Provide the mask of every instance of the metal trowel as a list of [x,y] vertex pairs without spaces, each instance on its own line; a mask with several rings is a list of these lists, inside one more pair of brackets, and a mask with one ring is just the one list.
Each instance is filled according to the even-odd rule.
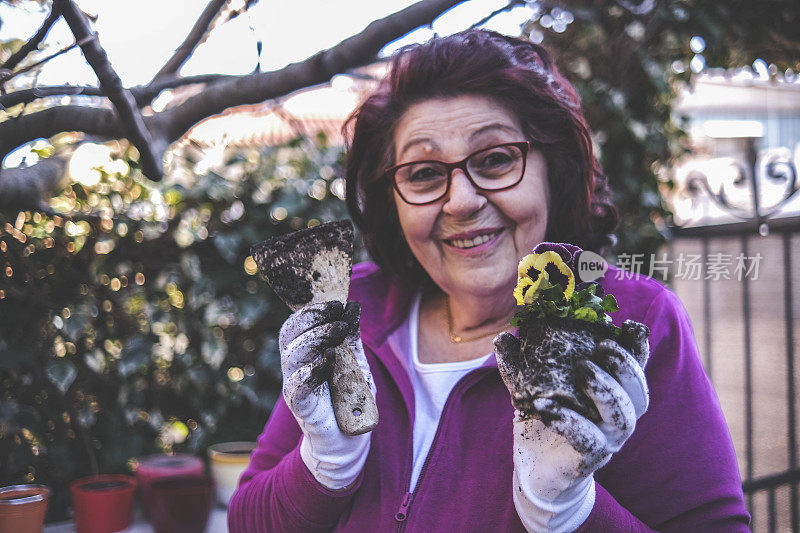
[[[354,234],[352,224],[346,220],[325,224],[269,239],[251,247],[251,253],[259,269],[278,296],[294,311],[308,304],[337,300],[346,304],[352,267]],[[350,348],[344,342],[335,348],[336,354],[332,374],[328,382],[335,415],[340,430],[347,435],[359,435],[372,430],[378,423],[378,413],[375,400]]]

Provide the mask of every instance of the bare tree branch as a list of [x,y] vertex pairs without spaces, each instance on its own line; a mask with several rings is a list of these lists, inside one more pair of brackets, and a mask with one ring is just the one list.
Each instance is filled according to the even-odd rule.
[[509,0],[508,4],[504,6],[497,9],[480,20],[470,26],[470,29],[477,28],[490,20],[499,14],[505,12],[518,5],[523,5],[525,4],[524,0]]
[[[142,117],[130,92],[122,86],[121,80],[112,67],[104,50],[96,39],[92,39],[80,45],[85,57],[96,74],[104,93],[114,105],[126,132],[127,137],[140,153],[140,164],[145,175],[154,180],[160,179],[163,174],[163,153],[154,152],[151,143],[151,136],[145,125]],[[82,41],[88,36],[92,34],[85,16],[75,5],[71,0],[55,0],[58,4],[65,19],[76,39]]]
[[251,74],[216,83],[206,88],[203,93],[190,98],[182,104],[163,113],[168,127],[167,136],[170,141],[178,139],[195,124],[205,118],[217,114],[230,107],[246,104],[251,104],[278,97],[303,88],[327,82],[336,74],[374,61],[380,49],[388,43],[406,34],[417,27],[431,23],[436,17],[463,0],[423,0],[389,16],[372,22],[361,33],[348,38],[331,48],[320,52],[301,62],[291,64],[277,71]]
[[[29,103],[41,98],[56,96],[72,96],[76,95],[85,96],[106,97],[101,88],[93,86],[77,86],[65,85],[63,86],[42,86],[19,90],[0,96],[0,105],[7,108],[15,105]],[[227,79],[233,76],[213,74],[208,74],[188,77],[168,77],[163,80],[143,86],[137,86],[129,89],[139,108],[146,106],[163,90],[194,84],[205,84]]]
[[189,34],[173,55],[154,77],[152,81],[158,81],[177,72],[186,60],[190,57],[194,50],[205,38],[210,26],[217,17],[228,0],[211,0],[195,23]]
[[227,14],[226,18],[226,22],[231,20],[247,12],[247,10],[258,2],[258,0],[246,0],[243,6],[238,9],[232,10]]
[[[423,0],[411,6],[368,25],[362,32],[343,41],[330,49],[322,51],[302,62],[292,64],[278,71],[237,76],[221,76],[168,79],[163,81],[165,89],[189,81],[212,81],[201,94],[195,95],[176,107],[147,117],[137,115],[142,128],[153,136],[150,145],[160,161],[169,143],[178,139],[199,121],[234,106],[260,102],[282,96],[303,88],[327,82],[333,75],[373,62],[382,47],[418,27],[432,22],[436,17],[463,0]],[[107,138],[118,138],[126,136],[136,145],[135,139],[123,128],[123,123],[111,109],[88,106],[69,105],[54,107],[0,123],[0,158],[25,143],[41,137],[47,138],[64,131],[79,131]],[[132,91],[124,91],[117,77],[116,88],[128,97],[127,104],[130,111],[133,103]],[[158,83],[140,89],[143,94],[155,96]],[[107,63],[105,54],[100,47],[102,58]],[[101,77],[101,85],[106,91],[106,85]],[[88,61],[90,56],[84,48]],[[55,0],[61,3],[69,0]]]
[[235,78],[236,76],[213,74],[200,75],[185,77],[173,76],[165,78],[157,82],[153,82],[145,86],[132,87],[131,92],[140,107],[148,104],[160,93],[164,90],[195,84],[208,84]]
[[3,83],[16,76],[31,70],[53,59],[68,52],[74,48],[82,45],[95,38],[94,34],[90,34],[79,41],[77,41],[63,48],[49,56],[42,59],[17,70],[13,72],[7,71],[4,73],[0,74],[0,83]]
[[20,90],[6,94],[0,95],[0,109],[5,108],[9,108],[16,105],[30,103],[40,98],[56,96],[85,95],[83,96],[98,96],[103,97],[104,95],[98,87],[80,86],[46,86]]
[[50,197],[60,184],[66,164],[67,163],[56,156],[43,160],[32,167],[4,169],[0,183],[0,209],[11,209],[15,210],[32,209],[40,210],[48,208],[45,203],[45,199]]
[[42,25],[33,37],[22,46],[18,51],[13,54],[0,66],[0,70],[11,70],[31,52],[37,48],[41,42],[46,36],[52,26],[59,17],[60,13],[57,7],[54,5],[49,14],[44,21]]
[[107,138],[120,138],[124,136],[123,130],[114,112],[110,109],[85,106],[58,106],[22,116],[15,119],[0,122],[0,158],[25,143],[40,138],[48,138],[65,131],[79,131]]

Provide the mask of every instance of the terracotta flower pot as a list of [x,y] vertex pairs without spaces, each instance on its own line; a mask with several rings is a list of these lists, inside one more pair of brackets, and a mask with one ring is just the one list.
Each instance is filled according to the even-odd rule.
[[162,454],[157,454],[137,458],[136,475],[141,491],[142,505],[146,518],[150,519],[150,510],[152,506],[151,490],[150,489],[152,482],[159,479],[174,477],[202,477],[206,467],[200,458],[189,454],[176,454],[172,455]]
[[239,478],[249,463],[250,454],[256,447],[256,442],[229,442],[212,445],[208,449],[208,456],[210,460],[210,470],[216,486],[217,502],[226,507],[238,485]]
[[214,498],[214,486],[211,477],[173,477],[154,480],[150,486],[151,496],[150,521],[156,533],[201,533],[205,531]]
[[48,487],[41,485],[14,485],[0,488],[0,531],[15,533],[40,533],[43,529],[44,520],[51,491]]
[[124,475],[95,475],[73,481],[70,485],[74,508],[76,529],[78,533],[110,533],[123,530],[130,526],[133,521],[134,499],[137,483],[135,477]]

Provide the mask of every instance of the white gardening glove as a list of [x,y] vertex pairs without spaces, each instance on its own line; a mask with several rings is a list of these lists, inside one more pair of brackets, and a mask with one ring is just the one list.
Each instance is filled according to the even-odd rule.
[[317,480],[330,489],[342,489],[355,481],[363,467],[370,447],[371,431],[354,437],[343,434],[336,422],[328,384],[335,356],[334,347],[346,339],[375,398],[376,389],[362,346],[359,327],[360,307],[357,302],[348,302],[346,308],[339,302],[333,301],[304,306],[292,314],[281,327],[279,341],[283,379],[283,397],[298,423],[303,433],[300,449],[301,458]]
[[522,412],[523,403],[513,399],[525,396],[514,393],[524,391],[524,381],[510,364],[518,359],[520,343],[513,335],[504,332],[494,340],[500,373],[512,396],[512,403],[516,408],[513,424],[514,442],[513,496],[515,507],[524,526],[530,532],[573,532],[587,519],[594,505],[595,495],[594,472],[609,461],[613,453],[617,452],[634,431],[636,422],[649,406],[649,392],[643,369],[648,353],[633,354],[612,340],[602,340],[597,346],[591,361],[581,361],[578,366],[577,382],[597,408],[602,420],[597,424],[552,400],[544,398],[533,399]]

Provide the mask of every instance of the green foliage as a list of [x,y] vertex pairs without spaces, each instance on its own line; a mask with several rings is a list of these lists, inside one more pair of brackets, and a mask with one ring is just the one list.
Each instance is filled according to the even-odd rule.
[[598,285],[594,282],[586,284],[584,288],[574,291],[568,300],[566,297],[564,291],[560,284],[552,284],[548,281],[543,279],[533,297],[532,303],[524,305],[511,319],[511,325],[518,327],[527,320],[547,318],[567,318],[605,325],[611,328],[615,334],[619,334],[620,329],[612,324],[609,314],[619,309],[616,300],[613,295],[605,294],[602,298],[596,295]]
[[70,221],[33,212],[0,217],[0,453],[0,484],[38,482],[55,487],[50,519],[67,519],[68,481],[93,472],[125,472],[132,457],[169,450],[202,454],[210,443],[233,440],[256,440],[280,393],[281,375],[276,333],[289,311],[262,279],[249,255],[249,246],[270,236],[347,216],[341,197],[344,183],[338,178],[340,150],[299,140],[287,146],[236,152],[214,170],[202,170],[204,164],[181,158],[163,184],[155,184],[143,178],[126,151],[78,179],[91,186],[75,181],[52,201],[58,210],[83,213],[100,213],[101,217]]

